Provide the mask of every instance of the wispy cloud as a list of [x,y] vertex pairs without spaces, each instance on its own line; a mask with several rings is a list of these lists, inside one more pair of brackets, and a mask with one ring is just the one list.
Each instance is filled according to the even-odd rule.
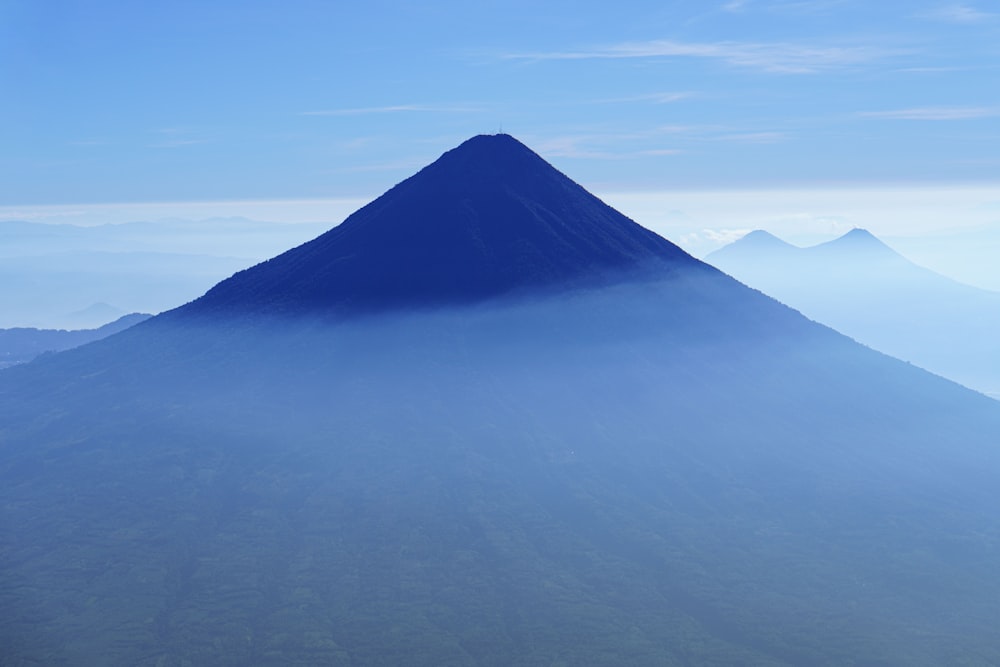
[[926,13],[923,16],[927,18],[955,23],[973,24],[985,22],[998,18],[997,14],[982,11],[968,4],[951,4]]
[[589,135],[580,136],[566,136],[552,137],[538,142],[534,142],[535,148],[539,153],[548,157],[562,157],[596,159],[612,159],[616,154],[612,152],[595,149],[584,145],[595,143],[595,136]]
[[565,157],[579,159],[623,160],[646,157],[671,156],[690,152],[692,146],[709,142],[726,142],[736,144],[771,144],[787,140],[789,135],[784,132],[713,125],[661,125],[629,132],[616,132],[603,129],[582,129],[575,133],[562,135],[531,138],[531,143],[539,152],[547,157]]
[[656,58],[687,57],[722,61],[729,65],[777,73],[795,74],[808,73],[860,64],[902,53],[879,47],[863,46],[815,46],[791,43],[755,43],[728,41],[720,42],[681,42],[669,40],[654,40],[641,42],[628,42],[602,47],[572,51],[563,51],[510,54],[505,58],[527,60],[558,60]]
[[191,129],[183,127],[162,127],[150,131],[154,134],[159,135],[164,138],[147,145],[148,148],[168,149],[172,149],[208,143],[210,140],[197,136]]
[[786,0],[770,3],[768,9],[773,12],[800,13],[817,14],[836,10],[853,1],[854,0]]
[[837,10],[851,0],[786,0],[782,1],[772,0],[729,0],[720,7],[721,11],[732,13],[740,13],[750,10],[780,15],[803,14],[809,14],[813,15]]
[[705,229],[701,230],[701,234],[706,238],[711,241],[718,244],[728,244],[736,241],[742,238],[754,230],[747,228],[739,228],[737,229]]
[[960,71],[964,68],[950,66],[920,66],[916,67],[909,67],[896,69],[897,72],[914,73],[929,73],[933,74],[938,73],[946,73]]
[[[533,143],[539,153],[548,157],[562,157],[580,159],[621,160],[643,157],[672,156],[682,153],[681,149],[671,147],[649,148],[622,148],[630,143],[641,141],[648,146],[648,142],[651,136],[646,134],[626,134],[587,134],[553,137]],[[607,150],[606,146],[614,146]]]
[[411,170],[423,166],[424,162],[421,159],[413,158],[385,162],[352,166],[331,170],[335,173],[357,173],[406,170]]
[[663,92],[659,93],[654,93],[594,100],[593,103],[598,104],[624,103],[645,102],[656,104],[667,104],[695,97],[697,93],[689,92]]
[[669,156],[681,154],[685,151],[679,149],[649,149],[645,150],[639,151],[635,155],[644,156]]
[[149,144],[149,147],[154,148],[163,148],[168,149],[177,148],[208,143],[208,140],[202,139],[175,139]]
[[1000,107],[919,107],[905,109],[865,112],[858,113],[861,117],[904,120],[945,121],[965,120],[1000,116]]
[[763,131],[759,132],[746,132],[724,133],[710,138],[717,141],[725,141],[737,143],[764,144],[778,143],[786,140],[787,134],[782,132],[768,131]]
[[299,112],[299,115],[310,116],[341,116],[404,113],[462,113],[480,111],[479,107],[468,105],[445,106],[414,104],[404,104],[400,105],[393,105],[373,107],[350,108],[307,111]]

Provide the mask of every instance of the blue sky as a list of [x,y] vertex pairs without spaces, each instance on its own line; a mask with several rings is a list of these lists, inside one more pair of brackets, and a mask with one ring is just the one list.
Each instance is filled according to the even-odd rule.
[[[10,212],[38,206],[157,202],[365,200],[378,194],[472,134],[496,132],[501,126],[597,194],[746,191],[792,192],[826,190],[973,188],[983,196],[973,208],[988,211],[999,199],[1000,127],[1000,3],[994,1],[686,0],[647,2],[378,2],[175,0],[168,2],[0,0],[0,209]],[[888,235],[906,231],[897,218]],[[733,220],[728,230],[741,229],[747,221]]]

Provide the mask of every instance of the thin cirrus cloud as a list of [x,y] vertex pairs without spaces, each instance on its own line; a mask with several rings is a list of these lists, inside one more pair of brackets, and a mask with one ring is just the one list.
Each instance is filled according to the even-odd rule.
[[753,43],[728,41],[698,43],[663,40],[628,42],[608,46],[582,50],[509,54],[505,58],[525,60],[559,60],[657,58],[685,57],[715,60],[731,65],[776,73],[794,74],[815,72],[865,63],[883,58],[901,54],[903,52],[868,46],[813,46],[791,43]]
[[198,132],[185,127],[163,127],[151,130],[151,133],[156,135],[161,138],[148,144],[146,147],[160,149],[173,149],[209,143],[208,139],[197,136]]
[[303,111],[298,115],[311,116],[345,116],[402,113],[461,113],[479,111],[478,107],[470,105],[440,106],[415,104],[404,104],[400,105],[392,105],[371,107],[349,108],[323,110]]
[[927,18],[956,23],[963,23],[967,24],[980,23],[992,20],[999,16],[996,14],[985,12],[965,4],[951,4],[922,15]]
[[558,157],[581,159],[622,160],[645,157],[673,156],[682,153],[681,149],[667,147],[634,149],[622,148],[622,144],[627,144],[640,139],[651,140],[650,134],[593,134],[569,135],[548,138],[532,143],[539,153],[549,158]]
[[358,173],[407,170],[418,168],[423,165],[422,159],[412,158],[385,162],[344,167],[332,170],[335,173]]
[[637,95],[631,96],[598,99],[592,102],[596,104],[610,104],[623,103],[646,102],[654,104],[668,104],[695,97],[697,93],[681,91],[683,92],[666,92]]
[[[629,133],[583,132],[578,134],[539,138],[531,144],[542,154],[548,157],[560,157],[590,159],[619,160],[647,157],[672,156],[685,153],[685,148],[676,146],[662,146],[663,143],[720,142],[743,144],[770,144],[786,141],[789,137],[786,133],[771,131],[746,131],[723,126],[676,126],[667,125]],[[659,142],[662,147],[654,147]]]
[[155,148],[171,149],[197,145],[208,143],[208,140],[202,139],[185,139],[180,138],[149,144],[148,147]]
[[771,131],[761,131],[759,132],[737,132],[717,135],[711,139],[718,141],[724,141],[738,143],[761,144],[771,144],[785,141],[788,137],[787,133]]
[[731,0],[722,5],[721,10],[725,12],[736,13],[752,9],[776,14],[807,13],[812,14],[825,12],[836,9],[845,3],[845,0],[789,0],[779,1],[771,0],[763,3],[752,0]]
[[880,111],[862,112],[858,115],[862,117],[901,120],[946,121],[967,120],[1000,116],[1000,107],[920,107],[914,108]]

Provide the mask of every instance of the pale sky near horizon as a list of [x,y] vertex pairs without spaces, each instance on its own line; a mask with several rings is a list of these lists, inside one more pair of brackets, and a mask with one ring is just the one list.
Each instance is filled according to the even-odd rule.
[[367,201],[470,136],[504,129],[610,203],[698,255],[747,228],[762,227],[798,243],[860,225],[887,239],[975,236],[980,251],[1000,235],[1000,2],[931,0],[874,3],[860,0],[683,0],[648,2],[366,2],[218,0],[157,2],[0,0],[0,219],[48,219],[62,207],[88,214],[92,225],[105,210],[134,211],[137,219],[158,218],[162,205],[189,218],[236,215],[291,222],[311,205],[314,215],[337,223],[348,212],[335,203]]

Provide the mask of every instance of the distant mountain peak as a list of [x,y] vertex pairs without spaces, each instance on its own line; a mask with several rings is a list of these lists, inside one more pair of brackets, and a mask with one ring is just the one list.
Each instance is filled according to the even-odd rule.
[[347,314],[397,308],[420,307],[473,302],[511,293],[587,283],[646,269],[672,270],[680,266],[705,267],[678,247],[607,206],[509,134],[477,135],[456,147],[316,239],[225,280],[195,302],[184,307],[185,312],[286,314],[309,313]]
[[877,238],[866,229],[859,227],[855,227],[842,236],[846,237],[865,238],[875,239]]
[[767,231],[759,229],[750,232],[733,242],[709,254],[706,259],[710,264],[718,260],[723,261],[746,256],[758,256],[765,257],[777,254],[782,255],[797,252],[799,248],[788,243]]
[[856,227],[836,239],[814,246],[814,250],[821,252],[846,252],[854,254],[863,253],[869,256],[896,257],[901,257],[898,253],[875,236],[865,229]]
[[771,233],[762,229],[758,229],[750,232],[739,239],[736,242],[744,245],[753,244],[761,246],[782,247],[795,247]]
[[843,242],[849,241],[855,243],[872,243],[880,245],[885,245],[882,241],[866,229],[858,227],[855,227],[837,239]]

